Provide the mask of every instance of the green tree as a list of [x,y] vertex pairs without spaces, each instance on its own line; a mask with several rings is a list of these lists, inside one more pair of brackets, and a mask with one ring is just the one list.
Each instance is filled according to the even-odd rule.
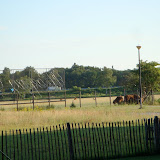
[[27,67],[22,71],[20,73],[20,77],[25,77],[26,76],[30,78],[37,79],[39,76],[38,72],[34,69],[36,68],[29,66],[31,67]]
[[[160,69],[156,67],[156,66],[160,65],[159,63],[152,61],[154,62],[150,62],[144,61],[146,62],[141,61],[141,68],[142,74],[141,72],[142,78],[142,88],[147,94],[151,89],[158,90],[159,90],[160,84]],[[139,67],[139,65],[136,66]]]
[[110,69],[105,67],[99,72],[98,77],[98,87],[111,87],[116,81],[116,76],[113,76],[113,73],[112,69]]
[[10,78],[10,69],[6,67],[5,67],[2,74],[1,75],[1,81],[3,85],[3,90],[6,89],[10,88],[11,86],[9,82]]
[[[160,64],[156,62],[153,62],[141,61],[141,75],[142,91],[145,92],[147,94],[151,89],[155,90],[159,90],[160,86],[160,69],[155,66],[157,66]],[[135,69],[131,71],[126,75],[124,77],[123,86],[127,88],[132,89],[132,91],[139,89],[139,63],[137,66],[138,69]]]

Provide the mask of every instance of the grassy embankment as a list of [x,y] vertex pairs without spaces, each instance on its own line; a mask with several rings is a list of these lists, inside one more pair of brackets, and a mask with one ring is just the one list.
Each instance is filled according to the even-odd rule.
[[[74,100],[74,102],[77,107],[72,109],[69,107],[73,100],[74,99],[67,100],[67,105],[66,109],[64,106],[64,102],[56,102],[51,104],[54,105],[54,109],[52,109],[45,110],[41,108],[45,108],[46,104],[41,103],[37,105],[37,103],[35,108],[38,108],[34,111],[30,110],[30,111],[15,111],[16,105],[14,106],[1,106],[0,109],[0,120],[1,118],[0,125],[0,130],[20,129],[25,128],[34,128],[59,124],[63,124],[68,122],[73,123],[97,122],[114,122],[126,120],[133,120],[147,118],[151,118],[157,115],[160,115],[160,105],[151,106],[147,105],[143,105],[143,109],[139,109],[139,105],[113,105],[109,106],[109,99],[108,97],[105,97],[101,98],[97,98],[97,102],[98,106],[96,108],[95,104],[95,100],[92,98],[88,98],[82,99],[82,106],[80,109],[79,104],[79,99]],[[30,106],[24,106],[24,105],[19,108],[25,108],[24,110]],[[112,97],[112,101],[114,98],[116,97]],[[158,98],[160,97],[155,97]]]

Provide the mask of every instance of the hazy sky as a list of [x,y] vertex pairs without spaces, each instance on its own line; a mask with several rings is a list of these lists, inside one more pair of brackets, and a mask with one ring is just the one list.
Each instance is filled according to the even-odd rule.
[[140,44],[142,47],[140,51],[142,60],[155,61],[160,62],[160,0],[0,0],[0,70],[7,66],[11,69],[22,69],[28,66],[32,66],[36,68],[71,67],[75,62],[79,65],[90,66],[103,67],[105,66],[109,68],[113,67],[118,70],[131,69],[135,68],[138,61],[138,52],[136,45]]

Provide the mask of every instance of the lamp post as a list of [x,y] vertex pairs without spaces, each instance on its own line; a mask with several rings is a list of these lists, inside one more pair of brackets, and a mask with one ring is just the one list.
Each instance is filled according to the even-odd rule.
[[141,46],[139,45],[137,46],[136,46],[138,50],[139,64],[139,86],[140,100],[140,109],[142,109],[142,91],[141,78],[141,67],[140,54],[140,50]]

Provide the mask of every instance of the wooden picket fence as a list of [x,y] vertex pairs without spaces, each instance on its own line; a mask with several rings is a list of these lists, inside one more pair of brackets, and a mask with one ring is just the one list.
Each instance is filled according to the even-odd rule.
[[133,121],[104,123],[100,123],[72,124],[58,125],[47,128],[42,127],[42,128],[33,129],[14,130],[8,132],[2,131],[0,139],[0,159],[4,160],[8,159],[17,160],[62,160],[91,159],[108,159],[126,157],[130,156],[149,155],[156,154],[160,152],[160,127],[158,117],[153,118],[155,119],[148,119]]

